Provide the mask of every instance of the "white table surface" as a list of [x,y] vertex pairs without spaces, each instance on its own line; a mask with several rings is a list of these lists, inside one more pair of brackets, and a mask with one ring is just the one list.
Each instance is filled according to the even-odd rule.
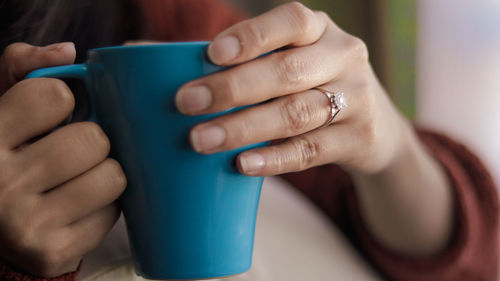
[[[276,281],[330,280],[355,281],[381,280],[347,241],[337,228],[314,206],[292,187],[279,178],[271,177],[265,179],[262,193],[257,223],[252,270],[246,273],[217,280],[230,281],[244,280],[261,281],[271,280]],[[100,246],[85,257],[78,280],[144,280],[134,274],[123,219],[121,219]]]

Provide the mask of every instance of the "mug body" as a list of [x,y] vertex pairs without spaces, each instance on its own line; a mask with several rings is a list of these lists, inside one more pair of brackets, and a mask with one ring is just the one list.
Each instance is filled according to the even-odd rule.
[[259,198],[263,178],[243,176],[235,168],[234,161],[237,154],[259,144],[230,151],[207,155],[198,154],[189,145],[188,137],[190,129],[196,124],[229,112],[193,117],[181,115],[175,108],[174,97],[179,87],[186,82],[223,69],[208,62],[206,58],[207,42],[171,43],[154,45],[113,47],[90,50],[87,63],[90,76],[88,84],[92,109],[95,118],[110,138],[112,146],[111,153],[121,164],[127,176],[128,184],[120,202],[126,221],[136,272],[143,277],[153,279],[191,279],[212,278],[236,274],[246,271],[251,267],[255,223]]

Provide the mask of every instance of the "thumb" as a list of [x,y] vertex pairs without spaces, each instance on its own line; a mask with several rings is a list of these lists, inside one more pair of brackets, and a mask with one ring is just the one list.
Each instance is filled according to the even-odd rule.
[[33,46],[26,43],[15,43],[6,47],[0,58],[0,95],[2,94],[17,82],[21,80],[30,72],[36,69],[44,67],[71,64],[75,61],[76,53],[74,43],[70,42],[66,42],[62,43],[58,43],[42,47]]

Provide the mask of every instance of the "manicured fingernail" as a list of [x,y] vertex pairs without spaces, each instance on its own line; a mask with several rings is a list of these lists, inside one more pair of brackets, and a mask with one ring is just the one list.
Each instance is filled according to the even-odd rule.
[[240,155],[239,160],[241,169],[242,169],[244,174],[252,175],[257,173],[261,171],[265,164],[265,161],[262,155],[258,153],[254,152],[245,152]]
[[57,43],[45,46],[41,48],[41,50],[48,51],[69,51],[73,51],[75,48],[75,46],[73,42],[63,42],[61,43]]
[[212,99],[212,95],[210,91],[207,87],[203,86],[196,86],[184,88],[179,91],[176,96],[176,105],[180,112],[187,113],[196,113],[206,109],[211,105]]
[[196,129],[191,133],[191,143],[196,152],[209,152],[221,146],[225,142],[226,138],[226,133],[224,129],[218,126],[207,126],[209,127],[204,127]]
[[212,62],[218,64],[222,64],[231,61],[239,55],[241,49],[239,40],[234,36],[227,36],[216,40],[211,43],[208,48],[208,55]]

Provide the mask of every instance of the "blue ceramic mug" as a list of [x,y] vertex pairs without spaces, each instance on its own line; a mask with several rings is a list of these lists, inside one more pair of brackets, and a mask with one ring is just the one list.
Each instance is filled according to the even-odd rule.
[[90,99],[91,113],[90,119],[100,124],[111,140],[112,154],[122,165],[127,176],[128,185],[120,201],[126,221],[136,272],[143,277],[153,279],[190,279],[213,278],[246,272],[251,265],[256,215],[263,178],[242,176],[233,165],[236,155],[249,147],[208,155],[200,155],[189,146],[188,135],[192,126],[228,112],[192,117],[184,116],[177,111],[174,104],[174,97],[179,87],[186,82],[223,69],[210,63],[206,57],[207,42],[192,42],[147,45],[106,47],[90,50],[86,63],[40,69],[29,74],[27,78],[43,77],[78,78],[85,82]]

